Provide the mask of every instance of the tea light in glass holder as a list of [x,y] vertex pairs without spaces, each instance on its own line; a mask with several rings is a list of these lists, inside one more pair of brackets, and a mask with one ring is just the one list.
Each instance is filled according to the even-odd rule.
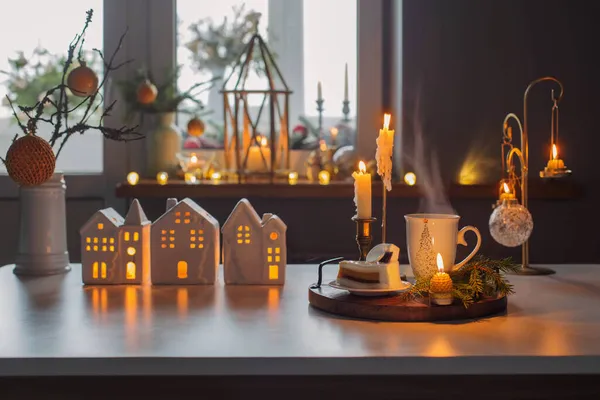
[[298,182],[298,172],[294,171],[288,173],[288,183],[291,185],[296,185]]
[[131,171],[127,176],[127,182],[132,186],[136,185],[139,181],[139,175],[137,172]]
[[188,184],[197,184],[198,182],[196,175],[192,172],[186,172],[184,176],[185,183]]
[[328,185],[330,182],[330,173],[326,170],[321,170],[318,175],[318,180],[320,185]]
[[159,172],[156,177],[157,183],[160,185],[166,185],[168,182],[168,177],[169,177],[167,172],[161,171],[163,172]]

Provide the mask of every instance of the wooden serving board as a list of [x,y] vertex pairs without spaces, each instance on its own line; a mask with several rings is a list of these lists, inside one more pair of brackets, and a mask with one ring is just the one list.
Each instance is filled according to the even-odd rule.
[[323,285],[319,288],[309,288],[309,302],[313,307],[332,314],[360,319],[400,322],[422,322],[443,321],[464,320],[475,319],[505,313],[507,308],[507,297],[502,297],[485,299],[465,308],[460,301],[456,301],[451,305],[445,306],[429,305],[429,299],[425,298],[420,300],[407,302],[402,300],[400,296],[374,297],[364,297],[353,295],[346,291],[335,289],[327,285]]

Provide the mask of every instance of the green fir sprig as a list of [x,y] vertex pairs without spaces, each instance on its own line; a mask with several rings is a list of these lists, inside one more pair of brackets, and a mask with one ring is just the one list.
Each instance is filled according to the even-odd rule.
[[[510,258],[498,260],[491,259],[482,255],[478,255],[458,270],[450,273],[450,276],[453,282],[453,297],[462,302],[466,308],[485,297],[502,296],[507,296],[514,293],[514,287],[505,277],[505,273],[515,272],[519,269],[519,265],[512,262]],[[421,279],[416,281],[410,290],[402,294],[406,301],[415,300],[429,295],[429,280],[425,279]]]

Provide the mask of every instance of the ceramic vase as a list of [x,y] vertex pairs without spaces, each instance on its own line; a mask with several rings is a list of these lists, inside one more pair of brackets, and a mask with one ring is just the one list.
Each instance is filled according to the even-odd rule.
[[177,153],[181,151],[182,145],[182,136],[180,130],[175,124],[175,112],[169,112],[167,113],[161,113],[157,114],[158,121],[156,129],[150,134],[150,150],[148,158],[148,176],[154,177],[159,172],[163,171],[169,173],[170,176],[175,176],[179,163]]
[[40,185],[34,186],[21,186],[19,190],[20,220],[18,250],[15,265],[14,273],[18,275],[40,276],[64,273],[70,270],[67,246],[66,223],[66,211],[65,198],[66,186],[63,173],[54,173],[50,180]]

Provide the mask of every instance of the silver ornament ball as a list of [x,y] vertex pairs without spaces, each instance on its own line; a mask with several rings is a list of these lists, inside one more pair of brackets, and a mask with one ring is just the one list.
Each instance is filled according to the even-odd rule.
[[505,201],[497,207],[496,207],[490,217],[489,224],[490,233],[494,240],[500,244],[507,247],[513,247],[520,246],[528,240],[533,230],[533,220],[531,214],[528,209],[515,201]]

